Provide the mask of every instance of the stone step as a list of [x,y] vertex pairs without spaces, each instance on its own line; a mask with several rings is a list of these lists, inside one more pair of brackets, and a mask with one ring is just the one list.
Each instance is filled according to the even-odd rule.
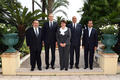
[[104,71],[100,68],[94,68],[93,70],[80,68],[81,69],[69,69],[68,71],[62,70],[61,72],[59,68],[53,69],[55,70],[50,69],[46,70],[47,69],[42,69],[42,71],[40,71],[36,69],[34,71],[30,71],[30,68],[21,68],[17,70],[16,74],[20,76],[20,75],[29,76],[67,76],[76,75],[80,75],[93,74],[104,74]]

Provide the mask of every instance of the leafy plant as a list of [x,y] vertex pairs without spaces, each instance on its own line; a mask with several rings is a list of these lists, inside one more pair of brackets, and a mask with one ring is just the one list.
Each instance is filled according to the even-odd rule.
[[24,40],[24,42],[22,46],[19,51],[23,54],[20,55],[21,58],[30,53],[28,46],[27,48],[26,40]]
[[16,47],[17,50],[18,48],[18,50],[22,47],[25,37],[25,32],[27,28],[31,26],[33,20],[38,19],[39,19],[43,16],[47,16],[44,14],[40,13],[40,10],[36,10],[33,12],[29,11],[28,8],[24,7],[24,9],[21,4],[16,0],[3,0],[1,1],[0,2],[0,21],[1,23],[10,24],[14,27],[14,25],[17,29],[19,37],[19,41]]
[[[37,1],[34,2],[37,4],[42,12],[43,11],[43,13],[46,13],[48,15],[49,13],[53,13],[53,14],[60,13],[60,12],[64,14],[67,17],[67,13],[64,10],[60,9],[60,7],[65,7],[65,8],[68,8],[69,3],[68,0],[42,0],[42,3],[44,1],[44,3],[45,5],[42,4],[42,5],[38,3]],[[43,10],[43,9],[45,9]],[[43,6],[42,6],[43,5]],[[46,13],[47,12],[47,13]]]
[[16,33],[17,31],[16,27],[11,25],[12,24],[6,24],[8,25],[1,23],[0,24],[0,33],[3,34],[12,33]]
[[25,39],[23,45],[20,49],[20,52],[24,53],[28,53],[26,54],[30,53],[29,48],[27,46],[26,41]]
[[118,29],[116,25],[107,25],[109,26],[105,26],[101,28],[100,28],[102,33],[107,34],[114,34],[114,35],[118,33]]
[[101,31],[100,28],[105,25],[113,25],[118,24],[119,34],[118,32],[119,37],[118,35],[119,39],[118,37],[118,43],[120,43],[120,36],[119,38],[120,34],[120,0],[84,0],[84,7],[79,9],[81,10],[78,11],[78,12],[83,15],[82,16],[80,23],[84,26],[83,27],[87,26],[87,21],[89,20],[93,20],[94,26],[94,28],[96,28],[98,32],[98,35],[101,35]]

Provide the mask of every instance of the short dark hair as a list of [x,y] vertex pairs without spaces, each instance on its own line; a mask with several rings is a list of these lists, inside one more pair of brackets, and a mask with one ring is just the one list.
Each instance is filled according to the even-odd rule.
[[89,21],[88,19],[88,24],[90,20],[91,21],[93,22],[94,21],[90,19]]
[[32,23],[34,23],[34,21],[38,21],[39,23],[39,20],[33,20]]
[[66,24],[67,22],[65,20],[61,20],[61,24],[62,22]]

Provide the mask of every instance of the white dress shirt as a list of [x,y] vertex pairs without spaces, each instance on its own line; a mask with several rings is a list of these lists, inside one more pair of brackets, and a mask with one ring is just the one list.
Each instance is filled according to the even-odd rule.
[[[33,27],[34,31],[36,35],[39,35],[39,28],[37,28]],[[37,29],[37,33],[36,31]]]
[[73,29],[75,24],[75,29],[77,25],[77,23],[71,23],[73,24]]
[[[49,21],[49,27],[53,26],[53,21]],[[52,24],[51,25],[51,23],[52,23]]]
[[92,29],[92,26],[90,29],[88,26],[89,36],[90,37]]

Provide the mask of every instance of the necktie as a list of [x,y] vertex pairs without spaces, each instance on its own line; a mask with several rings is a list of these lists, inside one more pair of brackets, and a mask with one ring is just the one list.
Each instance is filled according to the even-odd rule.
[[50,27],[51,29],[53,25],[51,21],[50,23]]
[[51,28],[53,25],[51,21],[51,23]]
[[38,35],[37,28],[35,28],[35,31],[37,37]]
[[75,22],[73,27],[74,27],[75,30]]

